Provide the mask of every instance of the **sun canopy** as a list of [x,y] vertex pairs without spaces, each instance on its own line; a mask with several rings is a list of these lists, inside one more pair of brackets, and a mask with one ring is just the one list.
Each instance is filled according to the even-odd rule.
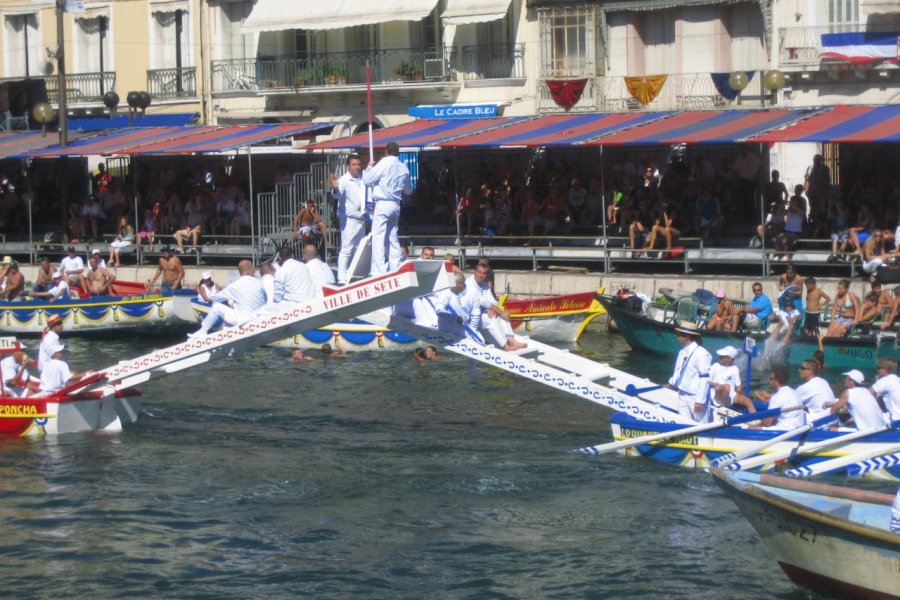
[[[0,132],[0,159],[13,157],[55,145],[58,141],[58,136],[55,132],[45,135],[40,131],[16,131],[12,132]],[[70,140],[76,140],[81,137],[81,134],[70,132],[69,137]]]
[[324,122],[322,123],[290,124],[274,124],[220,127],[190,136],[161,141],[140,147],[129,154],[189,154],[221,152],[242,148],[270,140],[275,139],[322,131],[328,131],[335,126],[337,122]]
[[[391,142],[397,143],[401,148],[414,149],[437,146],[461,136],[489,130],[522,121],[529,117],[496,117],[480,119],[418,120],[393,127],[377,130],[373,133],[373,141],[375,148],[381,149]],[[368,133],[363,133],[306,147],[308,151],[351,151],[368,148]]]
[[684,143],[734,143],[799,120],[810,114],[816,109],[772,109],[763,110],[685,111],[623,131],[600,137],[584,144],[589,146],[598,145],[664,145]]
[[38,158],[51,158],[69,156],[109,155],[116,154],[134,154],[135,150],[145,145],[161,141],[194,135],[205,130],[216,129],[213,127],[158,127],[154,128],[129,128],[107,132],[91,137],[87,137],[63,147],[59,145],[27,153],[27,157]]
[[797,122],[781,129],[769,131],[748,140],[756,142],[814,142],[818,143],[831,142],[900,142],[900,105],[870,106],[860,106],[838,105],[831,109],[815,114],[809,118]]
[[668,116],[670,112],[650,112],[646,113],[583,114],[549,115],[458,138],[439,144],[442,147],[532,147],[569,145],[578,144],[604,135]]
[[241,29],[241,34],[298,29],[312,30],[343,29],[357,26],[383,23],[393,21],[419,21],[429,15],[437,4],[438,0],[378,0],[378,2],[360,2],[356,0],[337,0],[330,2],[324,2],[320,0],[257,0]]

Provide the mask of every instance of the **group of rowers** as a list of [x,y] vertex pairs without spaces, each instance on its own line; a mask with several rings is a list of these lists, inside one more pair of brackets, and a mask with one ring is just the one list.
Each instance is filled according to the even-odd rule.
[[666,386],[678,392],[678,411],[681,416],[699,423],[711,421],[720,409],[741,408],[751,413],[757,411],[757,403],[762,403],[770,409],[780,409],[780,414],[760,420],[756,426],[785,430],[795,429],[809,422],[822,422],[823,417],[833,417],[835,422],[865,430],[881,427],[900,419],[900,379],[897,375],[897,360],[887,357],[877,360],[877,377],[869,386],[862,371],[855,369],[843,373],[843,389],[837,397],[824,377],[825,362],[817,356],[803,361],[799,368],[799,375],[803,382],[794,389],[790,385],[789,371],[783,364],[773,365],[768,374],[768,390],[758,390],[750,397],[744,394],[739,368],[734,364],[739,352],[732,345],[717,349],[718,362],[714,363],[711,354],[701,344],[701,333],[695,323],[684,322],[675,329],[681,347],[677,356],[674,371]]
[[[59,335],[63,328],[63,319],[58,315],[52,315],[48,320],[38,350],[38,359],[35,360],[28,355],[27,348],[23,343],[19,342],[16,349],[0,361],[0,383],[2,395],[9,397],[47,396],[57,392],[91,374],[91,371],[73,372],[63,358],[65,346],[60,342]],[[37,376],[31,374],[32,368],[38,372]]]

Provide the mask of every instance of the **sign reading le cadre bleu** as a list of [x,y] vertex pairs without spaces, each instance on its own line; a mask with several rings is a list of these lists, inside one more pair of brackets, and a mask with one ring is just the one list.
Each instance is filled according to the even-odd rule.
[[485,104],[461,104],[439,105],[430,105],[412,106],[408,108],[408,115],[415,118],[448,119],[484,118],[497,116],[499,106],[495,103],[487,103]]

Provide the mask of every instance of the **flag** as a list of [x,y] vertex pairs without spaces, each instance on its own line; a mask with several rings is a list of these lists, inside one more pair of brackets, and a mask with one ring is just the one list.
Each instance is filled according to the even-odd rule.
[[834,33],[822,34],[820,56],[826,58],[833,58],[859,64],[887,60],[897,61],[898,53],[897,47],[898,41],[898,33],[866,32],[853,32],[849,33]]

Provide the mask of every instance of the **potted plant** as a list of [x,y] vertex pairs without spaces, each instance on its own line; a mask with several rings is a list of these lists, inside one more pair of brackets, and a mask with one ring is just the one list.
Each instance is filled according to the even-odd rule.
[[397,68],[395,69],[395,73],[401,77],[405,81],[415,81],[422,80],[422,70],[418,65],[405,61],[401,61]]
[[314,73],[311,69],[306,69],[308,70],[299,71],[295,77],[294,82],[294,87],[303,87],[313,85],[315,80]]
[[345,85],[347,82],[347,75],[348,71],[345,66],[336,66],[331,68],[329,74],[325,79],[326,84],[333,85]]

